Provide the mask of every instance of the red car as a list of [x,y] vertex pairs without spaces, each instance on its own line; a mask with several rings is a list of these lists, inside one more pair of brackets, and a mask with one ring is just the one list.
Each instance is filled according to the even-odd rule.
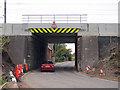
[[41,66],[41,72],[44,71],[55,71],[53,62],[51,61],[44,61]]

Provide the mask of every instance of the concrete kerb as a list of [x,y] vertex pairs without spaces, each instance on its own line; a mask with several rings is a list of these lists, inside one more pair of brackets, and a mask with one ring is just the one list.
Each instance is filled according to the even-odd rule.
[[0,85],[0,90],[4,89],[3,88],[7,83],[8,82],[4,83],[3,85]]
[[17,82],[11,81],[13,82],[7,82],[4,84],[0,86],[0,90],[1,90],[6,86],[4,85],[8,85],[8,88],[18,88],[18,86]]
[[21,81],[22,81],[24,77],[31,73],[31,71],[30,71],[26,73],[21,77]]

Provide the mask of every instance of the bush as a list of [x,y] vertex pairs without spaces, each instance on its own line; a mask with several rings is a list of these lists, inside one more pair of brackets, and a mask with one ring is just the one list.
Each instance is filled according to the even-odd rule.
[[[2,85],[6,83],[7,81],[5,78],[5,77],[6,76],[0,78],[0,85]],[[8,88],[8,84],[6,84],[3,89],[4,90],[6,89],[4,88]]]
[[113,63],[114,63],[115,68],[119,68],[120,66],[119,67],[120,63],[120,52],[116,52],[115,54],[110,57],[110,61]]
[[64,62],[64,60],[60,60],[60,62]]

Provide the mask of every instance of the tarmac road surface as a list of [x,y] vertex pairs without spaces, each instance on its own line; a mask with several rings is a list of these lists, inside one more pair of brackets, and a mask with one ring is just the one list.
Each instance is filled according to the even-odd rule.
[[23,82],[28,86],[30,87],[28,88],[118,88],[118,82],[106,80],[100,79],[93,77],[85,76],[82,74],[75,72],[75,69],[73,68],[74,64],[74,61],[66,61],[68,62],[59,63],[55,64],[55,72],[40,72],[40,70],[37,70],[33,71],[27,75],[25,75],[22,82]]

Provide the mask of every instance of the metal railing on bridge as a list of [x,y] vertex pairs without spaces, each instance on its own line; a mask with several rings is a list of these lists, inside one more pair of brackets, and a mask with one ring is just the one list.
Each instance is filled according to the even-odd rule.
[[28,14],[24,14],[23,16],[22,14],[22,22],[25,23],[53,23],[54,20],[56,24],[57,23],[87,23],[87,14],[54,14],[56,15],[53,14],[49,15],[45,15],[41,14],[43,15],[31,14],[33,15]]

